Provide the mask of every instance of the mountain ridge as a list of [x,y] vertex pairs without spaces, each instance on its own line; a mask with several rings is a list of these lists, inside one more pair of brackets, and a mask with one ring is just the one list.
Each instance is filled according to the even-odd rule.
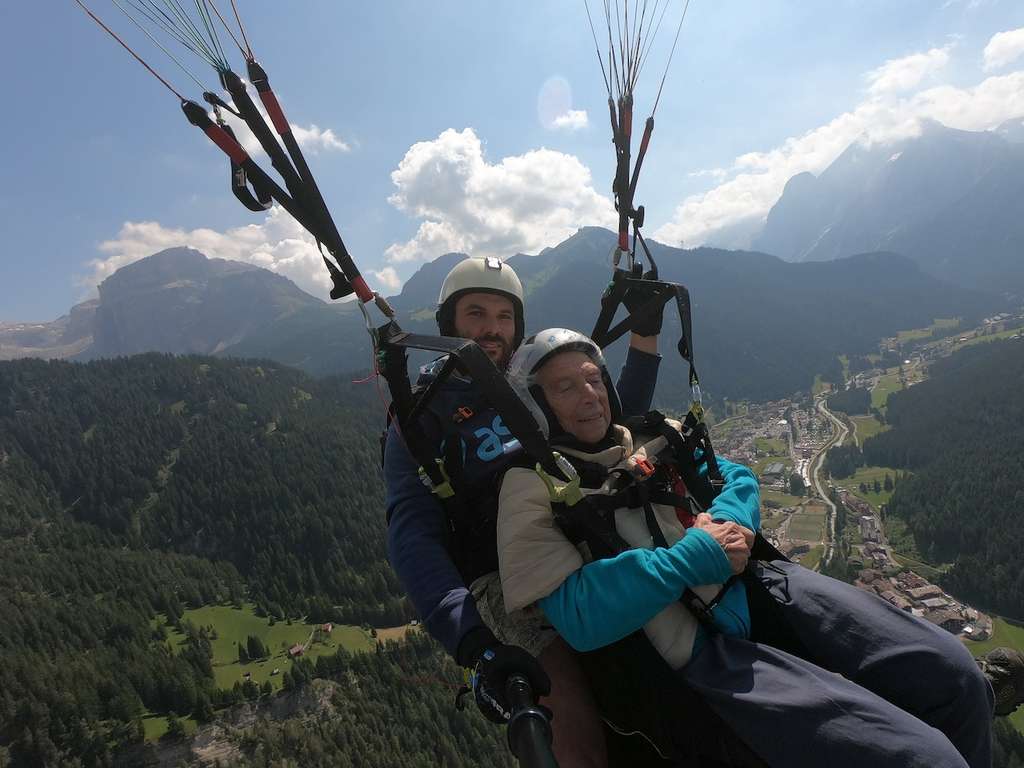
[[1019,259],[1024,229],[1024,120],[1014,119],[991,131],[974,132],[952,129],[934,121],[923,121],[921,135],[891,143],[866,145],[855,141],[818,176],[805,172],[790,178],[754,243],[754,247],[796,262],[830,260],[861,252],[887,250],[908,254],[933,276],[970,287],[1002,292],[1024,292],[1024,268]]
[[[863,254],[830,262],[791,263],[765,253],[708,248],[682,249],[649,242],[663,278],[688,286],[692,299],[695,350],[707,391],[717,397],[771,399],[809,387],[816,374],[839,375],[837,356],[842,352],[865,354],[882,338],[899,330],[927,325],[936,317],[977,313],[992,308],[993,298],[947,285],[922,272],[913,259],[890,253]],[[152,351],[270,359],[320,375],[367,370],[371,365],[371,351],[364,320],[353,302],[328,304],[303,292],[284,277],[250,265],[206,261],[197,251],[162,252],[154,261],[138,261],[127,274],[117,273],[104,282],[94,316],[93,344],[75,359],[88,359]],[[537,255],[518,254],[509,258],[525,287],[528,330],[561,325],[590,332],[599,310],[599,300],[611,275],[610,257],[617,241],[613,232],[589,226]],[[434,334],[434,311],[443,276],[464,255],[452,253],[421,266],[392,301],[403,329]],[[684,397],[682,364],[674,353],[665,355],[658,397],[665,403]],[[679,333],[679,318],[668,316],[663,349],[672,350],[669,340]],[[607,350],[609,364],[619,365],[626,345],[619,343]],[[173,267],[179,255],[184,265],[179,273]]]

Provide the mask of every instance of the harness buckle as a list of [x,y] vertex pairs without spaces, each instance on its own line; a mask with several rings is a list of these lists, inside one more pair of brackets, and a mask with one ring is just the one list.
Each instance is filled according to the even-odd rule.
[[655,465],[648,458],[640,458],[635,463],[635,471],[643,478],[649,477],[655,473],[656,469]]
[[452,420],[457,424],[467,420],[473,416],[474,412],[469,408],[465,406],[459,406],[452,416]]

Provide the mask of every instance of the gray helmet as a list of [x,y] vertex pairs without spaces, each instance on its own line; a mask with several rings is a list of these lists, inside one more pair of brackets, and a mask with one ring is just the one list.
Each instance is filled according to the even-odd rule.
[[536,380],[537,374],[543,365],[558,354],[572,351],[583,352],[599,367],[608,396],[612,422],[621,418],[621,404],[616,390],[611,380],[601,349],[587,336],[579,332],[563,328],[551,328],[537,333],[524,341],[511,358],[507,371],[507,377],[513,389],[532,414],[546,437],[551,437],[553,425],[558,430],[557,422],[553,423],[554,417]]
[[522,341],[524,334],[524,293],[520,280],[512,268],[496,257],[482,258],[468,258],[458,263],[446,276],[439,295],[436,319],[441,335],[456,336],[454,324],[455,306],[460,296],[471,293],[492,293],[508,297],[513,302],[515,321],[515,334],[513,349]]

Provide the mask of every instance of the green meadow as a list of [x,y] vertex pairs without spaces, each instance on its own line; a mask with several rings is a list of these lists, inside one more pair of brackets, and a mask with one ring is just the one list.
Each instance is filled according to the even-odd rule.
[[[298,621],[277,621],[271,625],[270,618],[257,616],[252,605],[246,605],[239,609],[229,605],[211,605],[185,611],[183,618],[198,627],[211,627],[216,635],[211,640],[215,681],[219,688],[230,689],[237,682],[245,682],[247,672],[253,682],[260,685],[269,680],[275,691],[281,689],[283,673],[288,669],[291,661],[287,651],[294,645],[305,645],[304,658],[315,660],[318,656],[334,654],[343,647],[351,652],[372,650],[375,644],[373,636],[361,627],[334,625],[331,634],[317,631],[318,626]],[[250,635],[258,637],[271,655],[266,659],[241,664],[238,659],[239,643],[244,647]],[[184,636],[171,627],[167,627],[169,642],[173,647],[184,641]]]

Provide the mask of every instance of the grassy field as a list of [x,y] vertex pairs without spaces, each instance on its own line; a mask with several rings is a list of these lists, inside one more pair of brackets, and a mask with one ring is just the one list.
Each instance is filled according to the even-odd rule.
[[953,351],[957,351],[963,348],[974,345],[1002,339],[1006,339],[1017,334],[1024,333],[1024,330],[1018,328],[999,332],[988,335],[977,336],[964,342],[958,342],[952,346]]
[[824,535],[825,511],[817,511],[819,507],[808,505],[794,515],[788,527],[787,531],[789,539],[797,539],[807,541],[821,541]]
[[[1024,651],[1024,628],[1009,623],[998,617],[993,617],[993,633],[989,639],[981,642],[965,641],[967,647],[974,656],[978,657],[997,647],[1004,646]],[[1019,710],[1009,717],[1010,721],[1019,732],[1024,733],[1024,708]]]
[[800,556],[799,563],[810,570],[816,570],[821,560],[824,553],[824,545],[818,545],[811,548],[807,554]]
[[[145,741],[157,741],[168,731],[168,722],[167,717],[154,714],[145,714],[142,720]],[[190,717],[181,717],[180,719],[183,724],[188,735],[194,734],[198,726],[196,722]]]
[[[184,611],[184,619],[199,627],[212,626],[218,636],[212,640],[214,674],[217,687],[231,689],[236,682],[243,682],[245,673],[249,673],[253,682],[260,686],[268,679],[276,691],[281,688],[283,673],[290,663],[287,649],[296,644],[306,644],[314,634],[314,626],[299,622],[288,623],[280,620],[271,626],[268,618],[257,617],[251,605],[238,609],[231,606],[219,605]],[[368,651],[373,649],[375,641],[363,628],[336,625],[330,635],[317,635],[304,654],[305,658],[314,660],[320,655],[336,653],[340,647],[352,651]],[[271,654],[267,660],[251,662],[243,665],[238,662],[238,644],[245,644],[249,635],[257,636]],[[184,637],[171,627],[167,627],[169,641],[173,647],[183,641]]]
[[771,456],[777,456],[788,457],[789,453],[786,441],[780,438],[760,438],[755,438],[755,447],[759,454],[763,454]]
[[420,625],[413,625],[409,624],[396,627],[377,629],[377,637],[380,641],[397,640],[403,640],[408,634],[420,631]]
[[781,507],[797,506],[805,500],[803,498],[794,496],[770,489],[760,488],[760,495],[762,502],[769,500],[775,502]]
[[832,385],[829,383],[823,380],[820,374],[815,376],[812,388],[812,395],[816,397],[817,396],[832,389]]
[[871,406],[880,410],[884,409],[889,395],[902,388],[899,381],[899,373],[898,369],[890,369],[885,375],[881,376],[871,392]]
[[930,327],[922,329],[916,329],[905,331],[900,331],[897,335],[897,340],[902,343],[922,339],[931,336],[932,332],[939,329],[954,327],[960,322],[959,318],[941,318],[935,320]]
[[873,416],[855,416],[850,418],[854,425],[856,432],[856,439],[858,444],[863,444],[864,440],[875,435],[888,430],[890,427],[881,423]]
[[[884,490],[884,480],[886,473],[895,481],[896,471],[890,468],[880,467],[859,467],[852,478],[844,478],[838,482],[855,495],[866,500],[876,508],[881,504],[887,504],[893,492]],[[873,491],[873,484],[877,478],[882,489],[878,494]],[[861,492],[859,486],[863,481],[869,490],[865,493]]]
[[937,583],[943,573],[949,566],[943,566],[937,567],[903,555],[893,552],[893,558],[896,562],[921,576],[930,582]]

